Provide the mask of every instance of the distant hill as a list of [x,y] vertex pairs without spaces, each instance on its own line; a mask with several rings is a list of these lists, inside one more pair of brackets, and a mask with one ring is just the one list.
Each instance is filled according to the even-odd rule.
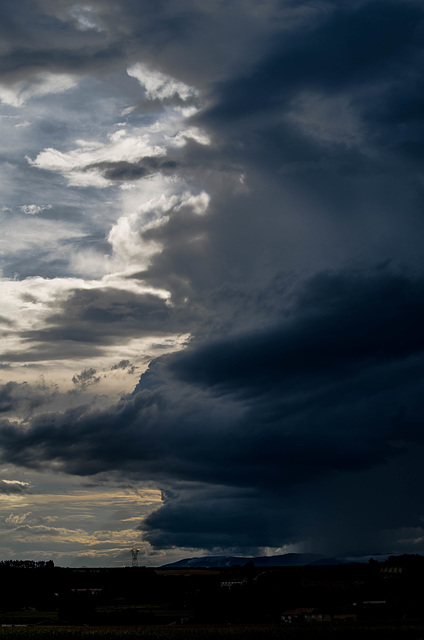
[[280,566],[300,566],[323,565],[334,565],[360,563],[367,563],[371,557],[383,561],[389,556],[381,555],[354,557],[324,557],[318,554],[308,553],[287,553],[287,554],[272,556],[247,557],[227,556],[209,556],[186,558],[176,562],[163,565],[163,568],[180,568],[184,567],[191,568],[203,567],[207,568],[228,567],[235,565],[245,566],[248,562],[253,562],[255,566],[259,567]]

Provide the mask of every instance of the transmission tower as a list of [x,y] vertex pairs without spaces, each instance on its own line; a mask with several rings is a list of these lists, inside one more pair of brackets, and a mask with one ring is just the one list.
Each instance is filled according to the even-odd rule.
[[139,549],[135,548],[134,548],[131,549],[132,561],[132,567],[138,567],[138,559]]

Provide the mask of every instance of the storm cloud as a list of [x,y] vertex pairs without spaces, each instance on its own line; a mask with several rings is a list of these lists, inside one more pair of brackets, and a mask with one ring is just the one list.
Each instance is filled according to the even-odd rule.
[[[414,0],[319,2],[232,0],[226,3],[177,0],[151,3],[94,1],[84,6],[65,1],[39,0],[18,13],[13,3],[3,3],[4,54],[0,66],[1,131],[5,138],[0,177],[5,199],[0,213],[8,239],[2,267],[4,289],[0,443],[2,462],[35,474],[45,469],[100,482],[119,482],[162,490],[162,500],[133,528],[155,552],[191,549],[254,553],[287,547],[332,553],[419,551],[423,549],[422,458],[423,437],[424,305],[422,186],[423,132],[423,7]],[[38,374],[54,380],[63,387],[55,399],[34,383]]]
[[[59,415],[38,416],[24,433],[3,422],[1,433],[4,460],[36,468],[51,461],[70,473],[88,475],[114,470],[138,478],[177,488],[161,509],[147,518],[147,540],[159,547],[177,545],[204,548],[234,546],[250,550],[266,546],[276,547],[301,540],[317,499],[324,500],[326,492],[331,495],[334,510],[344,511],[345,493],[334,489],[343,486],[356,505],[358,521],[369,517],[367,505],[360,509],[364,481],[378,470],[383,486],[376,484],[369,491],[380,504],[379,522],[367,525],[370,540],[389,528],[419,526],[416,495],[406,495],[396,523],[391,502],[385,498],[393,467],[405,470],[416,475],[415,481],[423,481],[416,452],[423,447],[422,412],[423,339],[420,324],[424,302],[424,281],[380,269],[369,272],[322,273],[305,282],[281,324],[208,344],[193,345],[186,350],[154,360],[131,395],[123,398],[118,405],[100,413],[83,408]],[[365,535],[357,544],[365,551]]]

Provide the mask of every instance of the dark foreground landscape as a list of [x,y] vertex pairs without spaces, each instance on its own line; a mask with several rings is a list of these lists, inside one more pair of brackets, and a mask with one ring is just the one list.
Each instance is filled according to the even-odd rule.
[[390,639],[399,638],[424,639],[424,557],[408,555],[388,558],[384,563],[372,560],[368,563],[322,566],[257,567],[253,562],[221,568],[166,567],[162,568],[128,567],[109,569],[72,569],[56,567],[52,563],[16,562],[0,562],[2,597],[0,609],[1,638],[24,638],[30,635],[38,638],[111,637],[158,639],[186,639],[242,638],[254,640],[262,638],[359,638]]
[[298,640],[305,639],[318,640],[333,639],[360,640],[394,640],[398,638],[406,640],[421,640],[424,636],[424,624],[409,624],[404,623],[394,625],[378,624],[340,625],[329,626],[325,624],[321,626],[311,625],[294,625],[290,627],[286,627],[279,625],[228,625],[224,626],[214,625],[186,626],[182,627],[168,626],[140,627],[75,627],[71,626],[51,627],[17,627],[0,629],[0,637],[4,640],[18,640],[33,637],[37,640],[57,640],[61,637],[65,640],[72,640],[76,638],[99,640],[117,640],[121,638],[128,640],[260,640]]

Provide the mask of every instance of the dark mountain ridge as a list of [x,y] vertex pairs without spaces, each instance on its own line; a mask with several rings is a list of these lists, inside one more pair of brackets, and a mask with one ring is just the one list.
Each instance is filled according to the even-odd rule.
[[203,567],[207,568],[216,567],[230,567],[234,565],[238,565],[243,566],[250,562],[259,567],[282,566],[301,566],[324,565],[335,565],[364,563],[368,563],[371,558],[382,561],[388,558],[389,554],[384,555],[376,554],[375,555],[344,557],[345,556],[326,557],[319,554],[309,553],[288,553],[283,555],[251,557],[225,556],[207,556],[186,558],[173,563],[163,565],[163,568],[180,568],[185,567],[190,568]]

